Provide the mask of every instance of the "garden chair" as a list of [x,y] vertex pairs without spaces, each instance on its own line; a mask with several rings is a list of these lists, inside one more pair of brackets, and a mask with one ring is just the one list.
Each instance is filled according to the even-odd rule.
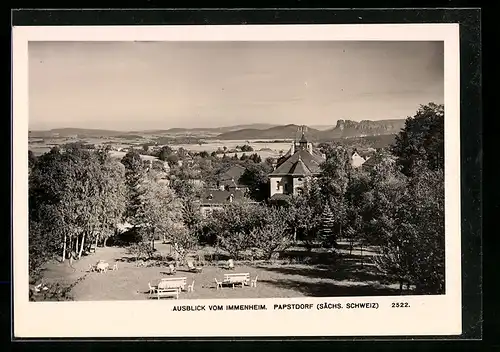
[[193,280],[191,284],[187,286],[187,292],[193,292],[194,290],[194,286],[195,280]]
[[222,286],[223,282],[219,282],[216,278],[214,279],[216,284],[216,289],[218,290],[220,287],[222,290]]
[[149,283],[151,282],[148,282],[149,290],[149,294],[154,294],[156,292],[157,288],[157,286],[153,286]]
[[114,270],[118,270],[118,263],[115,263],[112,268],[111,270],[116,271]]
[[169,267],[169,275],[172,275],[176,273],[176,269],[174,265],[172,264],[170,264]]
[[249,286],[253,287],[256,287],[257,283],[258,275],[255,277],[256,278],[251,280],[251,285]]
[[96,268],[94,265],[90,264],[89,265],[89,272],[94,272]]
[[235,268],[233,259],[229,259],[224,266],[225,269],[232,270]]
[[194,272],[200,272],[202,271],[202,267],[195,267],[192,261],[188,261],[187,264],[189,271]]

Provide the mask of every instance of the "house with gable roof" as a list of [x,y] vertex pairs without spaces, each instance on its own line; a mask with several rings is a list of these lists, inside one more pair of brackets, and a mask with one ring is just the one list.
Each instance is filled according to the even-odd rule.
[[278,200],[289,195],[295,195],[303,191],[304,182],[309,178],[319,176],[321,170],[319,165],[325,161],[325,156],[318,151],[314,149],[312,143],[309,142],[305,136],[305,130],[303,126],[302,131],[302,136],[298,143],[293,141],[290,150],[282,157],[277,162],[275,169],[269,174],[270,186],[270,198]]
[[217,181],[217,188],[224,190],[239,190],[246,191],[247,186],[243,185],[239,182],[240,177],[245,173],[246,168],[240,165],[233,165],[233,166],[220,175]]

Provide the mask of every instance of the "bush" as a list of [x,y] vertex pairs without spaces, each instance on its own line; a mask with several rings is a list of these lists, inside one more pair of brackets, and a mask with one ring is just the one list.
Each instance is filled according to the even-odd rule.
[[140,242],[130,246],[128,249],[128,253],[134,256],[138,259],[143,259],[148,260],[152,259],[157,249],[153,249],[149,242]]
[[280,252],[290,247],[292,243],[292,239],[284,226],[280,226],[280,224],[269,223],[262,227],[258,228],[251,232],[250,237],[253,244],[259,247],[265,259],[277,259]]
[[114,236],[110,239],[111,244],[119,244],[127,246],[129,245],[136,244],[142,242],[143,238],[142,236],[136,228],[132,228],[132,229],[126,231],[118,234]]
[[251,237],[245,233],[241,232],[232,233],[228,231],[224,231],[219,238],[219,246],[223,249],[227,251],[235,260],[240,260],[240,253],[248,248],[253,244],[251,241]]

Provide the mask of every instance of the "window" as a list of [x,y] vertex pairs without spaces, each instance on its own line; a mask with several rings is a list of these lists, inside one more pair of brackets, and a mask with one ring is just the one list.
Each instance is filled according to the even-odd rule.
[[302,181],[303,179],[302,178],[298,178],[298,181]]

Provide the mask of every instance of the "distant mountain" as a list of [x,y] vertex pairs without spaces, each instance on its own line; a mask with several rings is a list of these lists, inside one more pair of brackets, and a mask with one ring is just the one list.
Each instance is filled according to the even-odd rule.
[[[220,134],[217,138],[223,140],[240,140],[263,139],[292,139],[298,137],[300,138],[299,127],[300,126],[293,124],[282,126],[277,126],[262,130],[251,128],[243,129]],[[307,133],[308,136],[315,136],[321,131],[314,129],[308,128]]]
[[80,137],[99,136],[113,136],[126,134],[128,132],[110,130],[98,129],[69,128],[60,128],[56,129],[52,129],[47,131],[30,131],[29,136],[32,137],[53,137],[51,136],[66,137],[76,135]]
[[[99,129],[69,128],[61,128],[44,131],[30,131],[29,136],[34,138],[61,137],[75,136],[82,137],[110,137],[125,136],[133,134],[139,135],[144,134],[199,134],[204,132],[212,134],[213,138],[224,140],[286,139],[300,138],[299,126],[294,124],[283,125],[263,124],[259,123],[212,128],[174,128],[163,130],[157,130],[126,132],[122,131]],[[385,120],[375,121],[365,120],[358,122],[350,120],[338,120],[335,127],[329,126],[312,126],[307,128],[306,137],[312,141],[327,141],[340,138],[344,138],[396,134],[404,127],[405,119],[397,119],[395,120]]]
[[335,127],[335,125],[311,125],[310,128],[316,129],[322,131],[331,129]]
[[228,132],[245,129],[252,129],[261,130],[271,128],[278,125],[272,124],[247,124],[245,125],[239,125],[222,127],[208,128],[210,127],[190,128],[172,128],[163,130],[159,130],[143,131],[145,132],[159,134],[172,134],[195,133],[199,133],[203,132],[212,133],[223,133]]
[[[325,141],[342,138],[369,136],[396,134],[404,127],[405,121],[404,119],[396,120],[384,120],[376,121],[364,120],[359,122],[348,120],[338,120],[336,127],[324,130],[308,127],[306,133],[307,140],[316,141]],[[266,139],[285,139],[300,138],[299,127],[298,125],[290,124],[291,125],[278,126],[262,130],[251,128],[228,132],[220,134],[217,138],[223,140],[243,140]]]
[[396,119],[392,120],[381,120],[377,121],[363,120],[359,122],[348,120],[338,120],[335,128],[321,132],[317,137],[319,140],[328,140],[336,138],[343,138],[380,135],[397,134],[405,126],[405,119]]

